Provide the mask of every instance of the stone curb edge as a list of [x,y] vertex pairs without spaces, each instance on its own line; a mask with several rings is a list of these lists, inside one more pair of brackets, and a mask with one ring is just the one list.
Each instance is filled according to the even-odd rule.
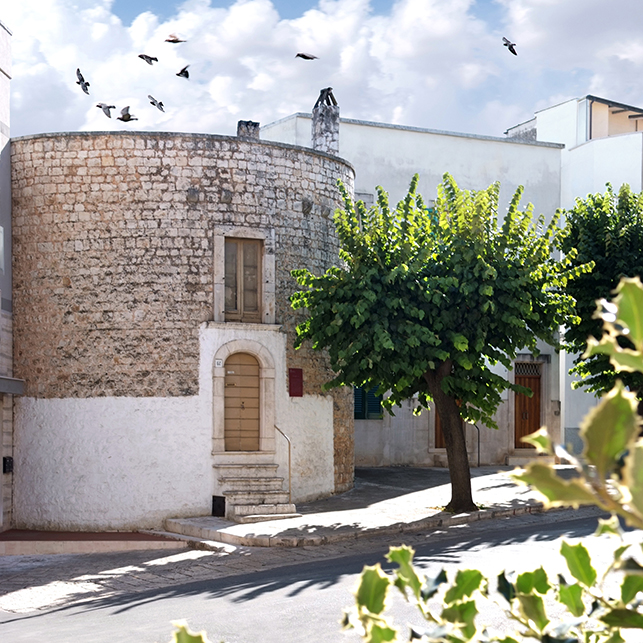
[[[397,523],[385,526],[339,533],[330,533],[322,535],[280,535],[276,536],[258,535],[239,535],[220,530],[212,530],[207,539],[166,532],[147,532],[187,541],[189,548],[220,550],[222,543],[237,546],[268,547],[283,547],[288,548],[323,545],[345,541],[349,541],[391,534],[411,533],[427,529],[435,529],[493,519],[544,512],[544,505],[538,501],[518,507],[486,509],[477,512],[452,515],[433,516],[410,523]],[[551,508],[549,511],[566,508]]]

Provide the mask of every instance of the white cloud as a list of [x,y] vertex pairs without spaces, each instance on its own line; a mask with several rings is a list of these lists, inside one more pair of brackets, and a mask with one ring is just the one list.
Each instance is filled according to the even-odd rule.
[[[237,119],[251,119],[266,123],[297,111],[310,111],[322,87],[333,86],[343,116],[451,130],[497,135],[556,96],[569,97],[591,92],[625,102],[643,105],[643,38],[637,29],[643,17],[643,4],[635,0],[565,0],[495,0],[497,24],[485,23],[483,6],[488,0],[396,0],[389,15],[372,15],[368,0],[321,0],[317,7],[292,20],[281,20],[270,0],[238,0],[227,8],[211,8],[207,0],[188,0],[166,22],[149,12],[139,15],[129,28],[110,12],[111,0],[21,0],[3,8],[0,18],[13,30],[12,135],[49,131],[123,129],[234,133]],[[100,102],[129,107],[139,120],[130,125],[107,119],[95,105]],[[75,84],[75,69],[79,66],[91,84],[89,97]],[[500,42],[503,34],[518,42],[518,57],[512,56]],[[163,42],[169,33],[177,33],[189,41],[178,46]],[[148,103],[150,93],[167,106],[165,115]],[[293,57],[298,50],[318,55],[320,60],[306,61]],[[160,60],[151,67],[137,56],[143,52]],[[189,63],[190,81],[175,76],[178,71]]]

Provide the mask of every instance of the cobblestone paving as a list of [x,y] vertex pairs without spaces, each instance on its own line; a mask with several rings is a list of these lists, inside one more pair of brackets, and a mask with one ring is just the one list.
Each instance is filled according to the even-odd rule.
[[16,613],[26,613],[70,605],[79,601],[95,600],[199,581],[222,578],[264,570],[359,554],[373,553],[373,563],[380,561],[388,546],[404,543],[416,547],[430,542],[434,543],[459,538],[462,542],[498,533],[513,526],[533,526],[536,534],[540,527],[575,517],[600,516],[599,510],[589,507],[574,511],[570,510],[492,520],[455,526],[436,531],[373,537],[315,547],[285,548],[259,548],[222,545],[215,551],[188,550],[166,551],[139,551],[96,554],[30,556],[0,556],[0,611]]

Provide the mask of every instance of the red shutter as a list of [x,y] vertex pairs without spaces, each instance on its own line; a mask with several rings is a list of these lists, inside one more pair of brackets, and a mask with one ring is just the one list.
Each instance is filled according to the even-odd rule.
[[289,393],[290,397],[303,397],[303,369],[299,368],[289,368]]

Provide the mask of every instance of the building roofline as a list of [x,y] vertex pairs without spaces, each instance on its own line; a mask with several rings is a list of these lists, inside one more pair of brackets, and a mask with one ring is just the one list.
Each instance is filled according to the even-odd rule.
[[624,110],[628,111],[632,111],[636,112],[643,113],[643,108],[631,106],[626,104],[615,101],[613,101],[592,95],[586,95],[584,98],[589,100],[607,105],[609,107],[617,107]]
[[32,134],[10,138],[11,142],[23,141],[41,138],[69,137],[76,136],[82,137],[118,135],[136,137],[172,137],[176,136],[188,138],[198,138],[224,140],[230,142],[246,143],[277,147],[323,156],[337,162],[341,162],[348,167],[355,173],[355,169],[352,163],[341,157],[308,147],[275,141],[256,139],[240,138],[234,135],[225,135],[201,133],[173,132],[117,130],[119,131],[68,131]]
[[13,34],[11,30],[0,20],[0,27],[2,27],[9,35],[13,36]]
[[[536,141],[525,141],[501,137],[482,135],[461,133],[449,131],[393,124],[376,122],[354,119],[340,117],[340,123],[353,124],[381,128],[432,134],[478,140],[493,141],[513,144],[537,146],[541,147],[564,148],[564,144]],[[266,127],[284,122],[294,118],[300,117],[312,119],[312,114],[299,112],[268,124]]]

